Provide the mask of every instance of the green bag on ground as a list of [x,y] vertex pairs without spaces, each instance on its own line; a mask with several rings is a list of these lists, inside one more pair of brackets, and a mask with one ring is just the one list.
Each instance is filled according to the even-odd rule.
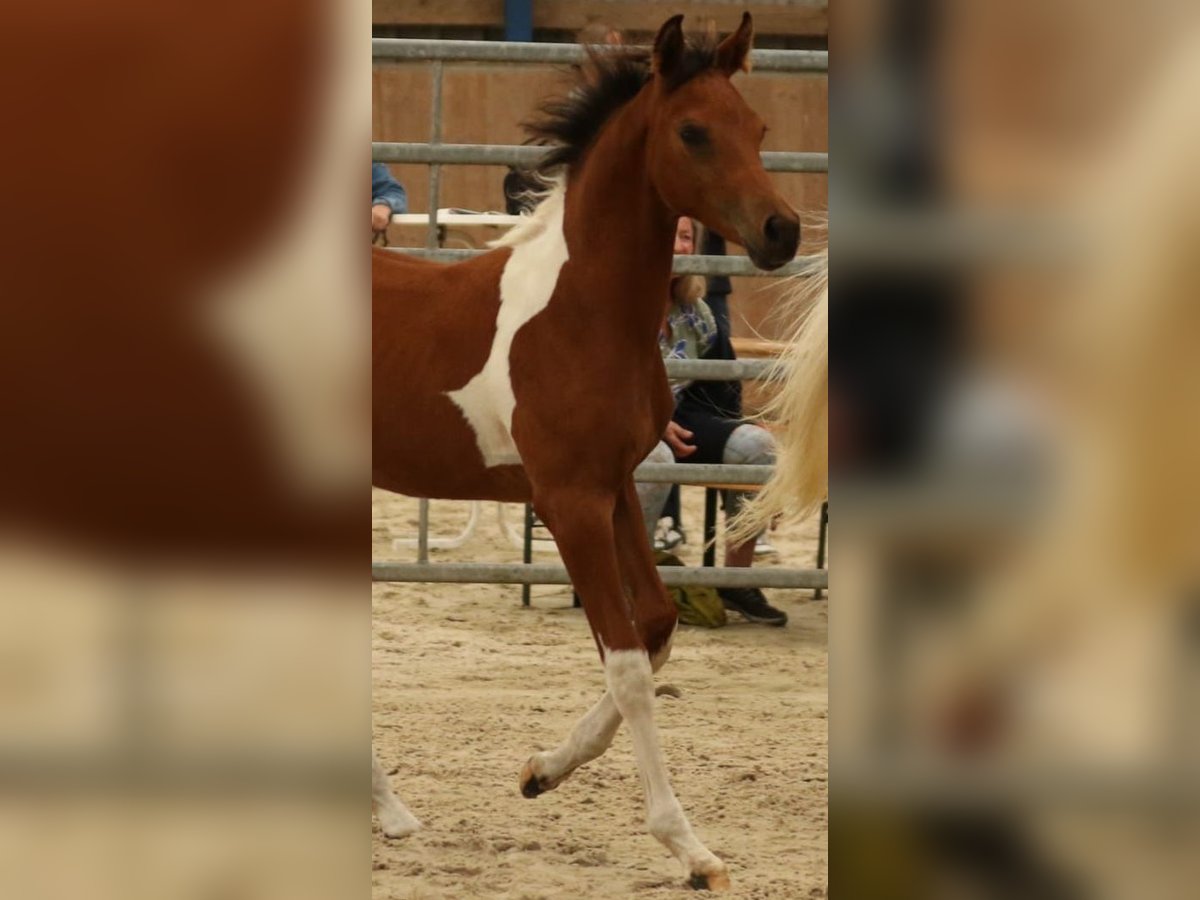
[[[684,624],[713,628],[724,627],[727,623],[727,614],[720,596],[715,588],[704,586],[676,586],[667,588],[675,604],[679,615],[679,621]],[[684,566],[682,560],[667,552],[657,552],[656,557],[656,564],[666,566]]]

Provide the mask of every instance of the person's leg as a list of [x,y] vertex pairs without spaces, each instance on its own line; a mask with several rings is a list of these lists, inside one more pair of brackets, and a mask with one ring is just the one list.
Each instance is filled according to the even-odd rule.
[[[668,483],[636,483],[636,489],[640,505],[642,510],[648,537],[652,544],[657,523],[662,514],[663,509],[672,485]],[[666,442],[660,441],[645,459],[644,463],[674,463],[674,457]]]
[[662,511],[661,517],[670,518],[674,524],[675,528],[681,535],[683,534],[681,508],[680,486],[677,484],[672,484]]
[[[769,431],[755,425],[745,424],[740,426],[731,433],[725,446],[722,459],[723,463],[734,465],[772,465],[775,460],[775,449],[774,440]],[[755,539],[752,538],[739,544],[726,547],[725,565],[732,567],[749,567],[753,562]],[[749,495],[745,492],[725,491],[725,505],[727,521],[735,516],[742,507]]]
[[[736,465],[769,465],[774,463],[775,449],[772,436],[763,428],[747,424],[740,426],[732,432],[725,446],[722,459],[724,463]],[[787,614],[770,605],[760,588],[723,588],[718,591],[726,608],[735,610],[751,621],[776,626],[786,625]],[[749,567],[753,560],[755,537],[726,549],[725,564],[730,567]],[[726,519],[732,518],[743,505],[748,495],[743,492],[725,491]]]

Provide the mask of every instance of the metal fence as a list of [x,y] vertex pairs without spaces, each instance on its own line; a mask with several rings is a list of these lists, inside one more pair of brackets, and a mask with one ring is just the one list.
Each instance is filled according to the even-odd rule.
[[[546,147],[518,145],[432,144],[398,142],[375,142],[373,146],[374,160],[384,162],[432,164],[443,165],[498,165],[532,167],[551,150]],[[824,173],[828,171],[828,157],[827,153],[763,151],[759,154],[767,171]]]
[[[398,63],[427,62],[432,64],[431,136],[429,143],[399,143],[373,142],[372,151],[374,161],[426,163],[430,165],[430,218],[426,241],[427,249],[437,247],[437,212],[440,196],[440,166],[446,164],[516,165],[529,163],[547,151],[536,147],[444,144],[441,139],[443,118],[442,99],[444,64],[482,62],[520,64],[568,64],[583,61],[586,51],[578,44],[398,39],[374,38],[372,42],[373,59]],[[752,70],[789,73],[825,73],[828,68],[828,51],[772,50],[754,50],[751,55]],[[827,172],[828,154],[801,152],[763,153],[764,165],[776,171],[803,172]]]
[[[538,146],[442,144],[442,91],[445,63],[510,63],[571,64],[584,59],[584,48],[574,44],[420,40],[375,38],[372,43],[374,60],[401,63],[423,62],[432,64],[432,107],[430,139],[427,143],[372,142],[374,161],[429,164],[430,171],[430,209],[424,249],[395,248],[399,251],[444,261],[461,260],[487,251],[440,249],[439,245],[440,166],[468,164],[499,165],[529,165],[549,151]],[[427,547],[428,503],[422,500],[417,563],[372,561],[372,577],[374,581],[455,583],[570,584],[569,577],[562,566],[522,564],[429,564]],[[741,570],[664,566],[658,570],[665,583],[737,587],[753,586],[822,589],[827,588],[827,572],[822,569],[761,568]],[[763,484],[770,474],[770,466],[684,465],[641,465],[634,474],[638,480],[690,484]],[[756,269],[747,257],[677,256],[672,267],[676,273],[735,276],[784,276],[809,274],[817,268],[817,261],[801,257],[771,273]],[[771,377],[771,362],[760,360],[668,360],[668,375],[699,380],[727,380]],[[825,51],[755,50],[752,55],[752,68],[759,72],[826,73],[829,58]],[[807,152],[770,152],[762,154],[765,169],[786,172],[828,172],[828,154]]]
[[[780,277],[811,274],[822,264],[814,258],[801,257],[771,272],[759,269],[745,256],[722,256],[688,255],[674,258],[672,269],[674,273],[717,276],[766,277]],[[459,261],[483,254],[484,250],[435,248],[431,249],[409,248],[388,248],[394,251],[446,262]]]
[[[373,59],[412,62],[475,62],[569,64],[584,61],[586,51],[579,44],[437,40],[373,38],[372,43]],[[828,52],[813,50],[759,50],[751,52],[751,71],[824,73],[828,71]],[[603,53],[607,47],[600,45],[595,48]]]

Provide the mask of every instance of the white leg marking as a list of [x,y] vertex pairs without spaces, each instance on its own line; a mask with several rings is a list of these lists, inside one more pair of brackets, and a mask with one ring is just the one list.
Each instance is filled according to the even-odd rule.
[[418,830],[422,825],[393,792],[390,787],[385,773],[377,757],[373,752],[372,759],[372,803],[384,834],[390,837],[404,837]]
[[516,402],[511,382],[509,359],[512,342],[518,330],[548,305],[557,282],[560,270],[569,258],[563,227],[565,187],[556,190],[543,201],[536,215],[536,227],[521,226],[528,231],[527,239],[511,242],[513,250],[500,279],[500,305],[492,347],[482,370],[461,389],[448,393],[475,432],[477,442],[486,466],[519,464],[521,460],[511,434],[512,418]]
[[618,710],[628,723],[646,800],[648,830],[678,858],[689,876],[702,874],[722,879],[726,877],[725,865],[696,838],[670,784],[653,720],[654,692],[650,658],[644,650],[618,650],[607,652],[605,667],[609,689]]
[[534,754],[527,763],[531,774],[538,778],[542,790],[550,790],[557,786],[578,767],[597,758],[608,749],[622,720],[609,690],[600,699],[579,721],[563,744],[554,750]]
[[[529,769],[539,780],[543,790],[553,789],[578,767],[599,757],[608,749],[622,721],[610,689],[600,699],[579,721],[563,744],[553,750],[533,754],[528,763]],[[650,660],[653,672],[659,671],[669,657],[674,634],[674,629],[666,643]]]

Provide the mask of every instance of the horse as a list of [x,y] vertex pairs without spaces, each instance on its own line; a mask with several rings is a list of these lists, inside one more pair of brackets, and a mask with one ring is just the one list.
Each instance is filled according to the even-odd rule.
[[[678,615],[658,576],[634,486],[632,471],[660,440],[673,405],[656,338],[670,282],[675,221],[686,214],[742,244],[758,267],[774,271],[795,257],[801,233],[798,215],[773,187],[758,155],[767,128],[730,82],[735,72],[748,70],[754,25],[747,12],[736,31],[721,41],[685,39],[680,15],[665,22],[650,50],[590,50],[572,92],[544,104],[528,128],[533,138],[551,146],[538,171],[558,178],[534,214],[484,255],[449,266],[373,248],[373,481],[380,488],[417,497],[531,502],[553,534],[582,605],[603,664],[608,689],[557,749],[532,755],[519,774],[520,792],[530,799],[559,786],[575,769],[605,752],[622,720],[628,721],[645,798],[647,830],[676,856],[693,888],[723,890],[730,884],[726,865],[699,841],[671,787],[653,718],[654,676],[669,656]],[[392,824],[413,827],[376,764],[376,809]]]

